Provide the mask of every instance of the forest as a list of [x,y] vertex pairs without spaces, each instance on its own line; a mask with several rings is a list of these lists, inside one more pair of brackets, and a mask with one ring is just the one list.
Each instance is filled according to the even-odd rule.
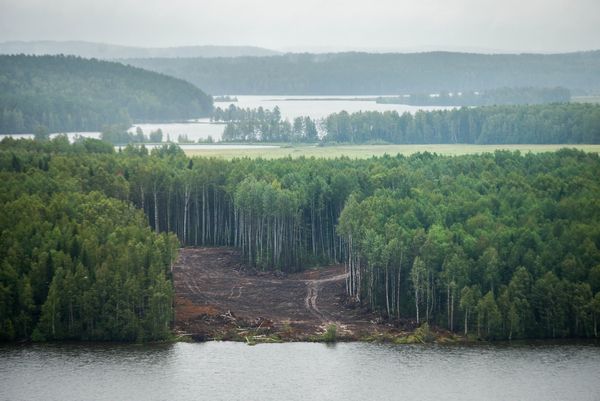
[[12,56],[0,56],[0,134],[32,133],[39,127],[51,132],[101,131],[104,126],[119,124],[129,125],[133,121],[179,120],[208,116],[212,111],[212,98],[194,86],[182,80],[117,63],[84,59],[71,56],[34,56],[16,55]]
[[568,89],[575,95],[600,94],[600,51],[590,51],[561,54],[483,54],[440,52],[410,53],[368,53],[290,54],[261,57],[211,58],[149,58],[127,59],[121,61],[134,66],[171,75],[189,82],[213,94],[264,95],[374,95],[388,96],[394,94],[481,91],[506,87],[539,87],[544,88],[563,87]]
[[[293,272],[313,266],[343,262],[349,274],[346,284],[347,300],[373,310],[390,322],[409,320],[487,339],[596,337],[600,305],[600,157],[567,148],[554,153],[524,154],[501,151],[479,155],[446,157],[428,153],[357,160],[347,159],[245,159],[189,158],[174,144],[149,151],[142,146],[129,146],[116,153],[110,145],[96,140],[83,140],[71,145],[63,136],[48,142],[6,139],[0,143],[1,200],[3,211],[0,222],[3,247],[0,256],[0,308],[4,338],[148,338],[164,336],[171,287],[168,268],[178,240],[182,245],[226,245],[240,248],[247,263],[259,269]],[[101,305],[102,314],[89,316],[90,305]]]
[[83,181],[74,171],[83,166],[82,160],[99,158],[110,164],[114,153],[113,146],[93,139],[72,146],[64,136],[42,146],[33,146],[17,149],[1,144],[2,160],[10,162],[0,169],[1,206],[0,223],[0,340],[55,340],[140,341],[171,339],[172,303],[173,292],[170,275],[170,266],[175,257],[179,243],[173,234],[158,234],[151,230],[143,213],[127,201],[125,180],[121,177],[108,177],[102,166],[94,173],[92,164],[88,165],[90,175]]
[[559,87],[553,88],[540,88],[532,87],[512,88],[504,87],[506,88],[489,89],[482,92],[473,91],[452,93],[444,92],[435,95],[419,93],[404,96],[388,97],[378,97],[375,102],[383,104],[403,104],[419,106],[481,106],[504,105],[531,104],[562,103],[568,103],[571,99],[571,95],[568,89]]
[[413,114],[407,112],[399,115],[396,111],[376,112],[358,112],[350,114],[344,111],[327,116],[323,121],[313,121],[307,117],[297,117],[292,123],[282,119],[279,110],[242,109],[232,105],[225,109],[216,108],[213,116],[213,120],[227,122],[222,141],[277,142],[309,142],[338,143],[451,144],[461,143],[470,144],[600,144],[600,105],[592,104],[564,103],[560,104],[532,105],[493,106],[432,111],[419,111]]

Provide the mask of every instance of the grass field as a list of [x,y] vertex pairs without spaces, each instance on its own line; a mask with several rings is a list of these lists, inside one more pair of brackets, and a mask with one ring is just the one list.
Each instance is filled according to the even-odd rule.
[[352,158],[369,158],[373,156],[394,155],[398,154],[409,155],[420,152],[428,152],[451,156],[492,152],[499,149],[503,150],[518,151],[525,153],[551,152],[563,148],[574,148],[594,153],[600,153],[600,145],[476,145],[454,144],[443,144],[439,145],[348,145],[326,146],[322,147],[313,145],[284,145],[272,148],[236,148],[228,149],[221,146],[211,149],[207,147],[200,149],[185,149],[185,153],[189,156],[195,156],[216,157],[228,159],[239,157],[262,158],[270,159],[275,158],[281,158],[290,156],[294,158],[302,156],[306,157],[331,158],[346,156]]
[[571,98],[571,102],[580,103],[600,103],[600,96],[596,95],[594,96],[574,96]]

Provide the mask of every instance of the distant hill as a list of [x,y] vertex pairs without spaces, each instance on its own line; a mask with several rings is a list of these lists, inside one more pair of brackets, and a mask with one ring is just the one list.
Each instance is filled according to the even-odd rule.
[[213,94],[350,95],[382,95],[471,91],[478,91],[506,87],[539,87],[543,88],[562,87],[569,89],[573,94],[600,94],[600,51],[545,55],[539,54],[496,54],[498,55],[440,52],[399,54],[343,53],[319,54],[290,54],[266,57],[217,58],[213,59],[199,58],[176,59],[158,58],[131,59],[122,61],[132,65],[182,78]]
[[258,47],[248,46],[192,46],[157,48],[136,47],[78,41],[34,41],[28,42],[20,41],[0,42],[0,54],[55,55],[73,55],[86,58],[95,58],[108,60],[124,58],[156,58],[205,57],[209,58],[218,57],[265,56],[281,54],[275,51]]
[[118,63],[84,59],[72,56],[0,56],[0,133],[31,133],[41,124],[52,132],[85,131],[96,131],[109,124],[127,124],[132,121],[151,121],[195,118],[208,115],[212,110],[212,98],[191,84],[182,80]]

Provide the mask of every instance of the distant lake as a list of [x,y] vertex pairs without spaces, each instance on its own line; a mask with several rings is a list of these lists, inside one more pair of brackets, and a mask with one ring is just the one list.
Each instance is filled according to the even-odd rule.
[[524,401],[575,400],[582,401],[598,400],[600,395],[600,346],[580,344],[494,345],[452,346],[430,345],[388,345],[361,343],[342,343],[329,346],[315,343],[293,343],[250,346],[240,343],[210,342],[154,345],[94,344],[0,345],[0,399],[16,401],[43,400],[47,401],[112,400],[142,401],[165,400],[218,400],[305,401],[318,400],[363,401],[414,400],[451,401],[455,400]]
[[[256,108],[261,107],[272,110],[275,106],[279,107],[283,118],[291,121],[295,118],[301,116],[308,116],[315,120],[323,118],[330,114],[344,110],[350,113],[361,111],[382,111],[394,110],[401,114],[405,112],[413,113],[419,110],[432,110],[445,109],[449,107],[425,106],[414,106],[394,104],[378,104],[374,101],[375,97],[363,96],[236,96],[239,102],[216,102],[215,107],[227,108],[231,103],[241,108]],[[171,141],[176,142],[180,135],[187,136],[189,140],[196,142],[200,139],[206,139],[210,136],[216,141],[220,140],[225,127],[225,124],[212,124],[208,118],[202,118],[183,123],[146,123],[134,124],[130,131],[135,132],[136,128],[140,127],[146,135],[158,129],[163,130],[163,141],[167,141],[167,134]],[[78,133],[67,133],[71,141],[78,135],[85,137],[99,138],[100,132],[80,132]],[[31,134],[7,135],[18,138],[20,137],[32,137]],[[374,100],[354,100],[371,98]],[[0,134],[0,141],[5,135]]]
[[[283,118],[292,121],[295,117],[308,116],[315,120],[324,118],[330,114],[344,110],[350,113],[361,111],[396,111],[401,114],[405,112],[414,113],[419,110],[432,110],[447,109],[447,107],[428,106],[424,107],[394,104],[377,104],[372,96],[372,101],[355,99],[365,99],[369,96],[234,96],[238,98],[238,102],[216,102],[213,106],[226,109],[231,103],[240,108],[247,108],[254,109],[260,107],[271,110],[278,106]],[[210,136],[215,140],[220,140],[225,127],[225,124],[211,124],[209,119],[199,119],[189,123],[147,124],[138,124],[133,127],[133,132],[138,125],[147,134],[160,128],[164,135],[163,140],[165,140],[168,133],[171,140],[176,142],[179,135],[186,135],[191,140],[205,139]]]
[[[239,102],[221,102],[215,103],[215,107],[227,108],[230,104],[234,104],[238,107],[243,108],[255,108],[262,107],[265,109],[272,109],[276,106],[279,106],[283,119],[288,118],[290,121],[299,116],[308,116],[314,119],[320,119],[337,112],[344,110],[350,113],[361,111],[396,111],[401,114],[405,112],[414,113],[419,110],[431,110],[448,109],[448,107],[424,106],[413,106],[397,104],[379,104],[375,102],[376,96],[236,96]],[[373,100],[361,100],[369,98]]]

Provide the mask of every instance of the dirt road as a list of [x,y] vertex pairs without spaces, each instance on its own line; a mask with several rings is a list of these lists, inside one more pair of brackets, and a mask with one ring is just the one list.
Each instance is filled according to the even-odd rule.
[[180,250],[179,258],[172,268],[176,294],[175,309],[175,329],[181,333],[189,334],[199,339],[225,338],[249,328],[267,329],[289,339],[301,339],[320,334],[331,324],[336,324],[340,337],[357,338],[381,329],[374,322],[374,316],[359,308],[353,309],[343,305],[345,278],[344,267],[340,265],[321,268],[295,274],[286,275],[253,271],[245,268],[238,251],[231,248],[185,248]]

